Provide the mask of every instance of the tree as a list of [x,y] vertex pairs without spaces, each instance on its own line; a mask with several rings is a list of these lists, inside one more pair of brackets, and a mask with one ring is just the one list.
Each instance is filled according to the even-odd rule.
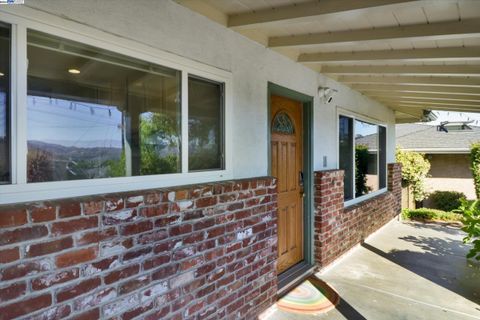
[[471,145],[470,150],[470,157],[471,169],[474,181],[475,190],[477,199],[480,199],[480,142],[476,142]]
[[408,151],[403,151],[397,148],[396,155],[396,161],[402,164],[402,185],[406,187],[406,186],[411,187],[412,191],[415,201],[422,201],[426,196],[426,192],[424,184],[424,181],[427,176],[430,169],[430,165],[429,161],[425,157],[425,155],[421,153]]

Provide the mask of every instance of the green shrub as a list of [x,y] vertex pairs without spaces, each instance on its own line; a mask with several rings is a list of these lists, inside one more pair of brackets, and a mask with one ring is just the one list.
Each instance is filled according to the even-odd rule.
[[427,197],[431,200],[432,204],[432,208],[445,211],[451,211],[457,209],[461,204],[461,199],[466,198],[465,194],[461,192],[451,191],[436,191],[431,194]]
[[440,210],[424,208],[418,209],[404,209],[402,212],[402,216],[404,219],[419,220],[430,220],[451,221],[462,221],[462,215],[457,213],[452,212],[448,212]]
[[471,169],[474,181],[475,190],[477,199],[480,199],[480,142],[476,142],[471,145],[470,150],[470,159]]
[[462,213],[464,220],[464,226],[462,230],[467,233],[467,236],[463,239],[464,243],[471,243],[473,246],[467,255],[467,258],[474,258],[480,261],[480,211],[479,200],[473,201],[473,202],[462,199],[461,202],[461,206],[455,212]]
[[424,183],[424,181],[427,176],[430,169],[430,165],[429,161],[425,157],[425,155],[417,152],[403,151],[397,148],[396,155],[396,161],[402,164],[402,185],[411,187],[415,201],[421,201],[425,198],[426,194]]

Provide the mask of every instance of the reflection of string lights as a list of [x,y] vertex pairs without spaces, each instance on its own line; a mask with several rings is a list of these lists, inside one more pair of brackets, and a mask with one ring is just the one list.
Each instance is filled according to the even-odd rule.
[[[78,102],[63,100],[64,101],[68,103],[69,103],[69,110],[77,111],[77,107],[82,107],[88,109],[91,115],[95,115],[95,109],[103,111],[108,111],[108,115],[111,119],[112,115],[112,108],[118,109],[114,106],[94,106]],[[35,106],[37,103],[37,99],[41,100],[42,99],[48,99],[49,106],[50,105],[54,105],[59,106],[58,99],[52,98],[51,97],[47,98],[35,96],[29,96],[32,100],[32,104]]]

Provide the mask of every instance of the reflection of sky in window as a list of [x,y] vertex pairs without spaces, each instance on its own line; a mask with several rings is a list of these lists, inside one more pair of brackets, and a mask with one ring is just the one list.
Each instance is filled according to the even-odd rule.
[[355,134],[358,136],[366,136],[377,133],[377,126],[375,125],[360,121],[356,120],[358,121],[355,121]]
[[6,96],[5,92],[0,92],[0,137],[5,137],[6,135]]
[[120,148],[122,143],[122,132],[121,128],[122,118],[122,114],[115,106],[111,106],[81,102],[77,102],[61,99],[57,99],[28,95],[28,140],[34,140],[49,143],[59,144],[64,146],[87,147],[113,147]]

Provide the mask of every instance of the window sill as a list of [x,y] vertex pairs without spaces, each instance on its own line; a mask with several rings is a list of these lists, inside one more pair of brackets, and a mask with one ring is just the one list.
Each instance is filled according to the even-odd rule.
[[387,188],[383,188],[383,189],[378,190],[369,194],[356,198],[349,200],[344,202],[344,208],[345,208],[358,204],[362,202],[370,199],[387,192],[388,190]]
[[211,182],[228,180],[233,178],[233,173],[229,170],[221,170],[217,171],[211,171],[171,174],[99,179],[70,181],[48,182],[24,184],[0,185],[0,205],[33,201],[39,201],[77,197],[111,193],[173,187],[185,185],[207,183]]

